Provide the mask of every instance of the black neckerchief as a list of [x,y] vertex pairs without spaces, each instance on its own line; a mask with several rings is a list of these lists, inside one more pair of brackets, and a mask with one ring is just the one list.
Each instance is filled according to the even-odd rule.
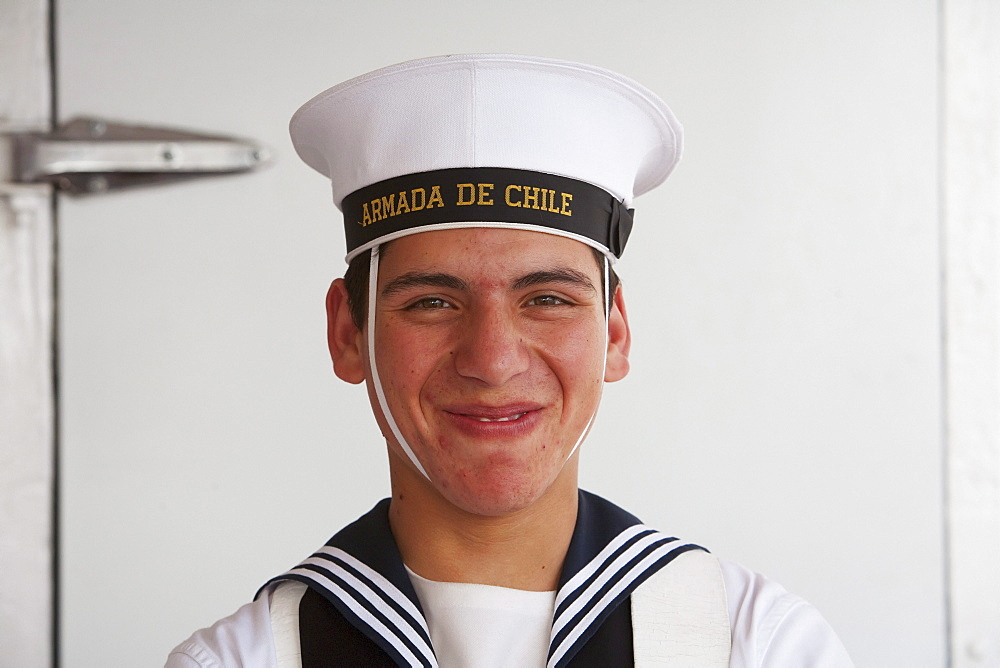
[[[281,580],[296,580],[310,587],[300,605],[300,630],[304,668],[326,665],[364,665],[437,666],[422,608],[406,572],[388,522],[389,499],[384,499],[366,514],[336,534],[325,546],[290,571],[269,581],[261,590]],[[615,665],[631,665],[632,645],[630,607],[621,605],[640,584],[683,552],[701,548],[646,527],[634,516],[598,496],[580,490],[576,524],[559,579],[547,664],[552,668],[574,665],[596,665],[613,656]]]

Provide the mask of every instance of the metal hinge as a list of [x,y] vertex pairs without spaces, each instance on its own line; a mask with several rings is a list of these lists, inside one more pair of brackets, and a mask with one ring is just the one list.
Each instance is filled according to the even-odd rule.
[[253,169],[269,161],[269,152],[259,144],[248,140],[170,129],[121,124],[93,118],[76,118],[51,133],[28,133],[7,135],[13,146],[12,182],[17,183],[52,183],[60,190],[76,194],[96,194],[127,187],[158,184],[203,176],[238,173]]

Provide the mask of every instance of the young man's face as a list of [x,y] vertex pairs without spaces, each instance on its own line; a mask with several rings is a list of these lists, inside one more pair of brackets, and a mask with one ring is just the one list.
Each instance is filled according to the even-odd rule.
[[[459,508],[476,514],[497,515],[523,509],[542,496],[564,471],[564,465],[597,409],[604,378],[615,381],[627,373],[627,328],[620,302],[613,305],[610,346],[603,309],[601,271],[589,246],[573,240],[542,233],[500,229],[463,229],[420,233],[395,240],[380,259],[375,331],[375,357],[388,406],[397,424],[439,494]],[[388,439],[395,473],[422,479],[393,438],[374,400],[378,419]],[[610,349],[606,374],[605,350]]]

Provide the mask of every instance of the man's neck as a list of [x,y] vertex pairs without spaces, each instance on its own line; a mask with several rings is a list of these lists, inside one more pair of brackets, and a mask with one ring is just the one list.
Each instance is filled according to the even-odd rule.
[[483,584],[533,591],[550,591],[556,589],[561,569],[575,526],[578,502],[576,460],[574,456],[545,494],[528,506],[500,516],[477,515],[461,509],[447,501],[425,480],[391,466],[393,494],[389,514],[390,524],[404,562],[411,570],[429,580]]

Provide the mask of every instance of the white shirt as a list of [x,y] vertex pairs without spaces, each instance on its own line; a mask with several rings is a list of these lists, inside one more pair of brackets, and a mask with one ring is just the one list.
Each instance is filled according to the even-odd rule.
[[464,668],[488,668],[494,666],[545,666],[556,596],[556,591],[536,592],[487,585],[430,581],[407,569],[408,574],[423,608],[435,654],[441,667],[460,666]]

